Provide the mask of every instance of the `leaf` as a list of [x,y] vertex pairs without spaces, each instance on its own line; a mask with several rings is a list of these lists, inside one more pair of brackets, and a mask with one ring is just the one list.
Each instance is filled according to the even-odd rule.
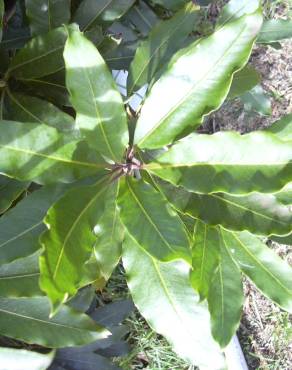
[[12,59],[7,73],[17,79],[22,80],[37,78],[52,74],[64,68],[64,62],[62,56],[64,47],[67,37],[67,33],[64,27],[60,27],[51,31],[47,34],[38,36],[29,41]]
[[153,3],[155,5],[159,5],[167,9],[176,11],[177,10],[183,7],[188,1],[189,0],[152,0],[151,3]]
[[96,304],[96,298],[95,289],[93,285],[89,285],[85,287],[80,289],[79,289],[77,293],[73,298],[68,301],[67,305],[76,310],[82,312],[86,312],[91,309],[92,302],[95,306]]
[[209,289],[219,262],[219,254],[220,250],[219,245],[219,238],[217,230],[199,221],[197,221],[195,225],[193,238],[194,238],[192,246],[192,269],[190,275],[191,283],[193,287],[200,295],[200,299],[202,300],[207,297]]
[[277,236],[271,236],[270,239],[278,243],[286,245],[292,246],[292,232],[290,235],[282,237],[281,235],[281,237]]
[[262,115],[271,115],[272,111],[271,100],[260,85],[257,85],[251,90],[247,92],[243,95],[240,98],[244,105],[245,110],[250,111],[254,111]]
[[243,194],[257,191],[265,193],[274,192],[281,189],[285,184],[292,180],[292,143],[282,141],[272,134],[260,131],[243,135],[233,132],[220,132],[212,135],[192,134],[180,141],[159,157],[154,162],[144,165],[144,169],[176,185],[180,185],[191,191],[204,193],[221,192],[227,192],[237,194]]
[[62,306],[59,311],[53,318],[49,318],[50,308],[49,300],[45,297],[29,298],[0,298],[0,331],[2,335],[30,343],[52,348],[86,344],[108,336],[109,332],[92,321],[89,317],[66,306]]
[[290,38],[292,37],[292,20],[290,19],[285,20],[283,19],[272,19],[270,20],[265,20],[261,29],[258,36],[257,43],[268,43],[275,42]]
[[74,118],[62,111],[52,104],[47,101],[34,97],[26,95],[10,92],[8,95],[10,99],[9,104],[9,108],[8,119],[21,122],[34,122],[43,124],[54,127],[63,132],[70,131],[74,130]]
[[72,182],[79,178],[95,174],[104,167],[104,162],[102,158],[88,149],[87,144],[73,140],[69,141],[67,137],[54,128],[37,123],[23,123],[11,121],[0,121],[0,129],[1,133],[0,142],[0,172],[7,175],[23,181],[32,180],[41,184],[56,182]]
[[193,5],[192,3],[188,3],[185,7],[172,18],[170,20],[159,22],[152,30],[145,41],[142,41],[136,52],[135,57],[130,67],[127,83],[128,89],[128,95],[131,96],[135,90],[150,82],[159,68],[168,62],[171,56],[179,49],[180,49],[182,44],[194,27],[195,23],[198,22],[199,16],[198,7]]
[[3,19],[5,11],[4,6],[4,1],[2,0],[0,0],[0,42],[2,39],[2,33],[3,23]]
[[169,261],[182,258],[190,263],[190,253],[188,237],[183,224],[178,216],[168,205],[165,199],[148,184],[127,178],[121,183],[119,192],[118,203],[120,210],[121,220],[129,233],[148,254],[162,261]]
[[54,313],[60,304],[67,300],[69,296],[75,295],[80,283],[85,263],[89,258],[96,239],[94,232],[94,227],[98,222],[104,211],[106,191],[108,186],[103,178],[96,183],[96,184],[73,189],[69,191],[57,202],[50,208],[44,221],[48,229],[42,235],[40,241],[44,248],[44,251],[40,259],[40,267],[41,273],[40,284],[41,288],[49,297],[53,305]]
[[189,269],[187,265],[181,261],[166,263],[160,263],[141,248],[132,238],[127,237],[123,246],[123,263],[126,271],[127,281],[135,304],[152,329],[165,336],[179,355],[191,363],[203,368],[210,369],[220,369],[224,368],[224,361],[221,355],[219,348],[211,336],[210,321],[207,305],[203,303],[199,303],[199,298],[196,292],[192,288],[189,282]]
[[[140,117],[137,122],[134,142],[141,148],[153,149],[161,147],[172,142],[175,138],[186,130],[192,128],[193,130],[201,124],[203,116],[220,107],[227,95],[232,81],[233,73],[241,69],[248,60],[255,37],[261,25],[262,17],[258,12],[241,18],[237,21],[226,25],[210,36],[192,44],[185,48],[174,57],[163,75],[153,86],[142,108]],[[163,104],[156,103],[163,97]]]
[[[292,182],[290,182],[279,192],[274,194],[277,200],[283,204],[288,205],[292,205]],[[292,213],[292,208],[291,211]]]
[[70,349],[58,350],[54,364],[55,363],[61,366],[67,366],[64,368],[72,370],[89,370],[93,369],[104,370],[121,370],[121,368],[116,366],[111,362],[107,359],[95,353],[87,353],[81,357],[79,353],[73,353]]
[[273,133],[275,135],[282,140],[287,141],[292,140],[292,113],[283,117],[279,120],[275,122],[269,127],[266,130]]
[[134,4],[135,0],[103,0],[99,1],[91,0],[83,0],[77,10],[74,17],[74,22],[78,23],[82,31],[87,30],[96,25],[102,25],[107,27],[116,20],[120,18],[123,14],[127,12],[130,7]]
[[292,269],[279,257],[263,243],[258,238],[247,232],[235,233],[222,230],[222,234],[225,240],[227,246],[230,250],[234,259],[239,265],[241,269],[255,284],[262,292],[265,295],[281,307],[289,312],[292,312]]
[[33,254],[24,258],[19,258],[15,261],[8,264],[2,264],[0,267],[0,296],[7,297],[25,297],[42,296],[43,294],[39,287],[38,281],[39,279],[39,266],[38,262],[40,254],[40,252],[38,251]]
[[222,27],[226,24],[237,20],[241,17],[247,14],[250,14],[256,11],[260,7],[261,3],[261,1],[257,0],[230,0],[223,8],[218,18],[217,23],[217,27]]
[[55,353],[54,351],[44,354],[28,350],[11,348],[4,348],[0,348],[1,367],[2,369],[17,370],[33,370],[43,370],[48,368],[52,362],[54,357]]
[[99,307],[89,314],[91,318],[95,321],[100,325],[105,326],[108,328],[111,328],[116,326],[126,319],[134,309],[135,307],[131,299],[126,299],[124,300],[118,300],[106,305]]
[[26,14],[29,20],[32,35],[36,35],[49,32],[51,30],[69,22],[71,16],[70,7],[70,0],[26,0]]
[[228,96],[229,100],[239,96],[255,87],[260,81],[261,79],[259,73],[252,67],[248,65],[238,72],[234,74],[234,76],[230,89]]
[[31,37],[29,27],[25,27],[17,28],[8,27],[8,28],[3,34],[2,40],[0,44],[0,48],[4,50],[19,49],[23,47],[27,41],[29,41]]
[[4,176],[0,176],[0,214],[4,213],[21,194],[26,190],[29,185],[29,183],[25,182],[20,182]]
[[208,305],[211,316],[212,330],[212,334],[214,338],[219,344],[221,348],[226,347],[232,338],[239,326],[244,297],[240,271],[237,265],[233,260],[231,253],[224,239],[224,234],[221,232],[220,241],[220,260],[218,269],[210,286],[208,297]]
[[78,31],[69,31],[68,40],[65,47],[64,56],[66,67],[66,84],[71,96],[71,102],[77,113],[76,124],[87,139],[90,145],[104,155],[113,160],[119,162],[124,153],[128,140],[128,135],[127,120],[121,96],[117,90],[113,78],[104,61],[93,44],[89,41]]

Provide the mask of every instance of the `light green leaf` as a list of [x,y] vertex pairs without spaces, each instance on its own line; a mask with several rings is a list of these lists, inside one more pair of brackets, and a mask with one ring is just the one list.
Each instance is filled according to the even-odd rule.
[[179,355],[191,363],[205,369],[225,369],[223,357],[220,352],[219,347],[214,341],[211,335],[210,322],[210,318],[206,303],[199,303],[199,299],[198,295],[192,288],[189,281],[189,268],[184,262],[180,261],[168,263],[162,263],[153,258],[131,238],[127,237],[123,246],[123,262],[126,272],[128,285],[133,299],[136,306],[152,328],[168,340]]
[[[283,204],[289,205],[291,206],[292,204],[292,182],[290,182],[279,192],[274,194],[277,200]],[[291,213],[292,211],[291,207],[290,206]]]
[[118,162],[121,160],[128,142],[128,131],[126,114],[123,105],[122,97],[117,90],[116,85],[108,68],[94,45],[79,32],[69,30],[69,35],[64,52],[64,56],[66,67],[66,84],[71,96],[71,102],[77,113],[76,122],[77,126],[85,136],[91,146],[107,157]]
[[88,149],[87,144],[83,142],[73,141],[69,141],[65,135],[59,132],[54,128],[37,123],[23,123],[11,121],[0,121],[0,172],[7,175],[23,181],[28,180],[33,180],[41,184],[56,182],[72,182],[79,178],[92,175],[96,173],[104,167],[104,162],[102,158]]
[[27,350],[22,349],[8,348],[4,348],[0,348],[1,368],[3,370],[7,369],[12,370],[43,370],[48,368],[52,362],[54,357],[55,353],[54,351],[44,354]]
[[239,96],[255,87],[260,81],[261,79],[259,73],[252,67],[248,65],[238,72],[234,74],[234,76],[230,89],[228,96],[229,100]]
[[283,117],[279,120],[275,122],[268,128],[266,130],[273,133],[275,135],[282,140],[287,141],[291,140],[292,142],[292,113]]
[[83,0],[77,10],[74,17],[74,22],[78,23],[82,31],[87,30],[96,25],[101,25],[108,26],[127,12],[130,7],[134,4],[135,0],[101,0],[97,1],[93,0]]
[[178,216],[168,205],[166,200],[148,184],[130,178],[126,178],[121,182],[118,200],[121,214],[121,220],[124,225],[133,238],[152,256],[162,261],[169,261],[182,258],[191,263],[191,260],[188,237],[183,224]]
[[288,20],[280,19],[270,19],[272,20],[268,20],[264,21],[263,25],[259,33],[258,40],[257,38],[257,43],[270,43],[280,41],[284,39],[287,39],[292,37],[292,19],[286,19]]
[[37,252],[27,257],[23,258],[19,258],[15,261],[8,264],[2,264],[0,267],[0,296],[7,297],[23,297],[42,296],[43,292],[40,290],[38,282],[39,280],[39,261],[40,251]]
[[4,213],[12,204],[14,200],[15,200],[26,190],[29,185],[29,183],[25,182],[20,182],[7,177],[1,176],[0,177],[0,214]]
[[174,53],[181,48],[182,44],[193,29],[195,24],[199,19],[198,7],[189,2],[185,7],[169,20],[159,22],[152,30],[149,34],[147,39],[141,43],[136,52],[133,62],[131,63],[127,82],[128,91],[128,95],[132,95],[133,92],[145,84],[150,82],[159,68],[165,65]]
[[108,185],[102,177],[96,184],[73,189],[69,191],[57,202],[50,208],[44,221],[48,229],[41,237],[40,241],[44,248],[44,251],[40,259],[40,268],[41,272],[40,285],[42,290],[46,292],[52,302],[54,311],[70,296],[75,295],[79,286],[81,280],[85,262],[88,260],[92,252],[96,237],[94,233],[94,227],[98,222],[104,212],[105,200]]
[[67,131],[72,131],[74,128],[74,118],[59,109],[55,106],[49,102],[38,98],[12,92],[8,92],[9,99],[9,110],[7,119],[22,122],[36,122],[57,128],[60,131],[66,132]]
[[2,31],[3,25],[4,9],[4,0],[0,0],[0,42],[2,39]]
[[204,193],[223,192],[228,192],[236,194],[243,194],[257,191],[265,193],[274,192],[281,189],[285,184],[292,180],[292,147],[291,142],[283,142],[271,133],[260,131],[243,135],[233,132],[220,132],[212,135],[192,134],[175,144],[166,152],[157,158],[155,162],[144,165],[145,169],[158,176],[176,185],[180,185],[191,191]]
[[279,257],[261,241],[258,238],[247,232],[235,233],[222,230],[222,234],[226,244],[241,269],[255,284],[262,292],[265,295],[285,310],[292,312],[292,269]]
[[201,300],[207,297],[209,289],[219,262],[219,251],[220,253],[218,230],[205,224],[200,221],[197,221],[194,229],[192,249],[192,269],[190,275],[191,283],[193,287],[200,295]]
[[69,22],[71,16],[70,7],[71,0],[26,0],[26,14],[29,20],[32,35],[36,35],[49,32],[51,30]]
[[[141,148],[158,148],[170,143],[179,135],[190,128],[194,129],[201,124],[203,116],[220,107],[227,95],[232,81],[233,73],[241,69],[247,62],[257,33],[261,26],[262,18],[260,11],[241,18],[237,21],[227,24],[210,36],[198,42],[196,41],[186,48],[183,53],[178,52],[179,57],[174,57],[168,68],[162,76],[153,86],[143,106],[137,123],[134,142]],[[157,104],[161,99],[163,97],[161,104]]]
[[271,101],[269,97],[260,85],[257,85],[251,90],[240,96],[241,101],[245,104],[244,105],[245,110],[250,111],[254,111],[262,115],[270,115],[272,114],[272,110]]
[[226,24],[234,21],[247,14],[250,14],[254,12],[259,8],[261,4],[261,0],[230,0],[223,8],[218,18],[217,23],[217,28],[222,27]]
[[12,59],[7,73],[17,79],[22,80],[37,78],[52,74],[64,68],[64,62],[62,56],[64,47],[67,37],[67,33],[64,27],[60,27],[51,31],[47,34],[38,36],[29,41]]
[[105,338],[109,335],[108,331],[98,325],[86,315],[78,312],[64,305],[53,318],[49,318],[50,310],[50,305],[49,301],[46,297],[24,298],[0,298],[0,333],[5,336],[24,341],[30,343],[52,348],[59,348],[87,344],[99,339]]
[[237,265],[232,258],[230,250],[226,244],[223,233],[220,237],[220,262],[209,290],[208,301],[209,310],[211,315],[212,331],[212,335],[222,348],[226,347],[235,333],[239,325],[244,298],[243,290],[240,271]]

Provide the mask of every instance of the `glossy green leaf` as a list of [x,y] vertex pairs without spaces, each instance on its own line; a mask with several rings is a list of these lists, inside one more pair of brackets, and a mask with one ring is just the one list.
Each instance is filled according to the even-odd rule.
[[0,177],[0,214],[4,213],[12,204],[14,200],[15,200],[26,190],[29,185],[29,183],[25,182],[20,182],[7,177],[1,176]]
[[144,168],[175,185],[180,185],[191,191],[204,193],[221,192],[228,192],[238,194],[248,193],[256,191],[265,193],[278,191],[287,183],[292,180],[292,147],[291,142],[283,142],[271,133],[260,131],[243,135],[233,132],[220,132],[212,135],[192,134],[175,144],[166,152],[157,158],[155,162],[144,165]]
[[29,343],[34,344],[38,344],[46,347],[57,348],[69,346],[86,344],[108,336],[109,332],[105,329],[99,326],[86,315],[78,312],[64,305],[53,318],[49,318],[50,310],[50,305],[49,301],[46,297],[24,298],[0,298],[0,334]]
[[192,269],[190,275],[191,283],[194,289],[200,294],[200,298],[203,299],[207,297],[209,289],[219,262],[219,254],[220,250],[219,243],[219,237],[217,229],[209,226],[197,220],[194,230],[192,249]]
[[95,174],[102,168],[104,168],[104,160],[95,153],[92,153],[84,142],[70,141],[61,133],[54,128],[37,123],[23,123],[11,121],[0,121],[0,129],[1,133],[0,142],[0,172],[23,181],[28,180],[32,180],[42,184],[56,182],[72,182],[79,178]]
[[198,295],[192,288],[189,282],[189,268],[184,262],[180,261],[168,263],[162,263],[153,258],[131,238],[127,237],[123,246],[123,262],[126,272],[128,285],[131,292],[134,303],[152,328],[167,339],[179,355],[191,363],[206,369],[224,369],[224,363],[218,346],[212,339],[210,326],[210,318],[206,303],[199,303],[199,299]]
[[158,23],[149,34],[147,39],[141,43],[136,52],[135,57],[130,67],[127,83],[128,91],[128,95],[132,95],[133,92],[145,84],[150,82],[159,68],[165,65],[174,53],[181,48],[182,44],[192,30],[199,17],[198,7],[189,2],[185,7],[172,18],[169,20]]
[[259,8],[261,4],[261,0],[230,0],[223,8],[218,18],[217,23],[217,27],[222,27],[226,24],[234,21],[247,14],[250,14],[254,12]]
[[11,92],[9,95],[9,112],[7,118],[14,121],[25,122],[36,122],[57,128],[60,131],[72,131],[74,128],[74,118],[62,111],[58,108],[52,104],[47,101],[34,97],[26,95]]
[[287,141],[291,140],[292,142],[292,113],[283,117],[279,120],[275,122],[268,128],[266,130],[273,133],[275,135],[282,140]]
[[23,297],[42,296],[43,294],[39,287],[38,281],[39,281],[39,262],[40,251],[37,252],[27,257],[23,258],[19,258],[15,261],[8,264],[4,264],[0,266],[0,296],[5,297]]
[[121,160],[128,142],[128,131],[126,114],[123,105],[122,97],[118,91],[111,74],[99,53],[93,44],[89,41],[79,32],[69,30],[69,35],[64,52],[64,56],[66,67],[66,84],[71,96],[71,102],[77,113],[76,122],[77,126],[85,136],[91,146],[107,157],[118,162]]
[[189,262],[191,261],[190,255],[189,242],[184,226],[177,214],[169,207],[166,200],[152,187],[142,181],[138,181],[130,178],[127,178],[121,181],[118,202],[120,209],[121,220],[124,225],[133,238],[152,256],[162,261],[169,261],[182,258]]
[[222,234],[226,244],[230,251],[233,257],[238,263],[241,269],[255,284],[263,293],[265,295],[281,307],[290,312],[292,312],[292,268],[256,237],[247,232],[235,233],[222,230]]
[[245,110],[250,111],[254,111],[262,115],[271,115],[272,111],[271,100],[260,85],[257,85],[251,90],[242,95],[241,96],[240,98],[244,105]]
[[82,272],[85,263],[89,258],[92,252],[96,237],[94,233],[94,228],[103,214],[104,210],[106,193],[108,186],[103,178],[96,183],[96,184],[73,189],[69,191],[57,202],[50,208],[44,221],[48,229],[41,237],[41,243],[44,247],[44,251],[40,259],[40,264],[41,276],[40,283],[41,289],[47,293],[55,309],[70,296],[75,295],[82,277]]
[[261,79],[259,73],[252,67],[248,65],[238,72],[234,74],[234,76],[230,89],[228,96],[229,99],[232,99],[241,95],[255,87],[260,81]]
[[230,250],[226,244],[223,233],[220,237],[220,260],[219,265],[209,289],[208,300],[209,311],[211,315],[212,331],[212,335],[222,348],[226,347],[235,333],[240,323],[241,313],[244,300],[243,288],[241,280],[241,274],[239,268],[232,258]]
[[1,347],[0,350],[1,365],[1,369],[18,370],[43,370],[48,368],[52,362],[55,354],[54,351],[52,351],[46,354],[35,352],[28,350],[12,348],[5,348]]
[[177,54],[178,56],[173,58],[168,68],[162,76],[153,86],[143,106],[137,123],[135,135],[135,144],[142,148],[158,148],[170,143],[179,135],[188,129],[197,127],[201,124],[203,116],[220,107],[227,95],[232,81],[233,73],[242,68],[248,60],[256,35],[261,26],[262,18],[261,13],[257,12],[241,18],[237,21],[227,24],[210,36],[192,44]]
[[60,27],[49,32],[49,33],[35,37],[31,40],[12,58],[8,73],[17,79],[23,80],[37,78],[54,73],[64,68],[64,62],[62,56],[64,47],[67,37],[67,33],[64,27]]
[[0,42],[2,39],[2,31],[3,25],[4,9],[4,0],[0,0]]
[[80,25],[81,30],[85,31],[96,25],[101,25],[108,26],[127,12],[130,7],[134,4],[135,0],[102,0],[98,1],[92,0],[83,0],[77,10],[74,17],[74,21]]
[[280,19],[270,19],[272,20],[267,20],[264,22],[259,34],[257,41],[259,43],[268,43],[280,41],[284,39],[287,39],[292,37],[292,19],[286,19],[288,20]]
[[28,18],[32,35],[36,35],[49,32],[51,30],[69,22],[71,16],[70,7],[71,0],[26,0],[26,14]]

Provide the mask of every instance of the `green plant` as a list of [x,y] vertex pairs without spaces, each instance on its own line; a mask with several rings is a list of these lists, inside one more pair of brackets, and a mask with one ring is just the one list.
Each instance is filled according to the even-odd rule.
[[[258,83],[258,75],[247,64],[252,48],[262,28],[261,1],[231,1],[223,9],[210,36],[200,35],[200,26],[205,19],[198,7],[187,1],[151,1],[151,7],[144,2],[110,1],[105,9],[97,2],[87,0],[80,2],[59,1],[49,10],[43,1],[27,1],[25,8],[33,38],[22,47],[22,40],[12,38],[7,31],[1,44],[2,53],[0,167],[4,183],[16,184],[31,193],[0,218],[0,289],[0,333],[6,336],[52,348],[89,344],[110,334],[108,330],[66,304],[82,287],[92,284],[102,288],[121,258],[126,271],[128,284],[135,304],[153,329],[165,336],[179,355],[202,368],[220,369],[225,367],[222,350],[229,342],[239,323],[243,300],[241,273],[248,275],[263,293],[287,311],[292,311],[291,269],[262,242],[261,236],[286,237],[291,231],[291,196],[292,166],[291,117],[286,117],[269,130],[242,135],[230,131],[207,135],[196,132],[204,117],[220,107],[225,100],[246,93]],[[128,90],[131,94],[148,82],[149,91],[139,113],[134,113],[118,91],[108,67],[129,69]],[[120,18],[112,27],[126,35],[123,41],[115,33],[102,31]],[[4,206],[3,211],[19,196],[19,191],[14,191]],[[26,26],[24,17],[16,31]],[[67,9],[61,13],[56,4]],[[249,82],[240,86],[240,78]],[[76,23],[61,27],[71,20]],[[14,54],[10,50],[21,48]]]

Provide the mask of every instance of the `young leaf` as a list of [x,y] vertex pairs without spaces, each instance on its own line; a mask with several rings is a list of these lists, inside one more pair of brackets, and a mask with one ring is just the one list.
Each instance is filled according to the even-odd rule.
[[123,261],[127,276],[127,282],[133,298],[134,303],[152,328],[167,339],[179,355],[191,363],[206,369],[220,369],[224,368],[224,361],[218,346],[212,339],[210,326],[210,320],[207,305],[203,303],[199,303],[199,297],[192,288],[189,282],[189,268],[184,262],[180,261],[168,263],[162,263],[153,258],[138,245],[133,238],[126,237],[123,247]]
[[231,256],[231,252],[225,242],[224,235],[221,234],[220,239],[220,260],[219,265],[209,289],[208,302],[209,309],[211,316],[212,330],[212,334],[215,340],[219,343],[221,348],[226,347],[235,333],[239,325],[244,298],[243,290],[240,271],[237,265]]
[[263,243],[258,238],[247,232],[235,233],[222,230],[222,235],[229,250],[241,269],[255,284],[263,293],[265,295],[281,307],[290,312],[292,312],[292,269],[279,257]]
[[57,202],[50,208],[44,221],[48,228],[41,237],[41,243],[44,247],[44,251],[40,259],[40,268],[41,272],[40,285],[42,290],[46,292],[52,302],[54,310],[70,296],[75,295],[82,277],[82,272],[85,263],[89,258],[96,239],[94,232],[94,227],[98,222],[104,211],[105,198],[108,187],[104,179],[100,179],[96,184],[73,189],[69,191]]
[[7,177],[5,177],[0,175],[0,214],[4,213],[12,204],[14,200],[18,198],[27,188],[30,184],[26,182],[20,182]]
[[29,180],[33,180],[38,183],[43,184],[57,182],[73,182],[79,178],[95,174],[104,167],[104,160],[97,154],[89,150],[86,143],[73,140],[69,141],[65,135],[59,132],[54,128],[38,123],[25,123],[10,121],[0,121],[0,129],[1,133],[0,142],[0,172],[8,176],[13,177],[22,181]]
[[91,146],[107,157],[117,162],[121,160],[128,142],[128,133],[127,120],[121,96],[117,89],[111,74],[99,53],[93,44],[77,31],[68,30],[69,34],[64,51],[64,56],[66,68],[66,84],[71,96],[71,102],[77,113],[76,122],[78,127],[87,139]]
[[292,19],[286,19],[288,20],[280,19],[270,19],[272,20],[268,20],[264,21],[263,25],[259,33],[258,40],[257,38],[257,43],[270,43],[280,41],[284,39],[291,38],[292,36]]
[[266,130],[273,133],[275,135],[282,140],[287,141],[291,140],[292,142],[292,113],[283,117],[279,120],[275,122],[268,128]]
[[147,39],[141,43],[136,52],[135,57],[130,66],[128,80],[127,79],[128,95],[131,96],[133,92],[145,84],[150,82],[159,68],[167,63],[170,58],[181,46],[183,42],[187,37],[189,33],[193,30],[195,24],[199,18],[198,8],[191,3],[189,3],[170,20],[159,22],[149,34]]
[[70,7],[70,0],[26,0],[25,4],[26,6],[26,14],[29,20],[32,35],[36,35],[49,32],[51,30],[69,22],[71,16]]
[[234,74],[234,77],[228,95],[228,99],[232,99],[241,95],[255,87],[260,81],[261,79],[259,73],[252,67],[248,65],[238,72]]
[[259,8],[261,4],[261,0],[230,0],[223,8],[218,18],[217,23],[217,28],[221,28],[222,27],[226,24],[234,21],[247,14],[250,14],[255,12]]
[[66,132],[67,131],[72,131],[74,128],[74,118],[62,111],[52,104],[47,101],[34,97],[13,92],[9,92],[8,95],[10,99],[9,103],[9,110],[7,118],[14,121],[25,122],[36,122],[57,128],[60,131]]
[[178,216],[168,205],[165,199],[149,185],[143,182],[127,178],[121,183],[118,200],[118,204],[120,208],[122,222],[127,229],[129,233],[145,251],[156,258],[162,261],[169,261],[182,258],[189,262],[191,261],[188,237],[183,224]]
[[[170,143],[180,134],[191,127],[194,129],[201,124],[203,116],[220,107],[227,95],[232,81],[233,73],[241,69],[248,60],[256,35],[261,26],[262,20],[260,13],[255,13],[241,18],[237,21],[228,24],[207,38],[203,39],[199,42],[195,42],[185,49],[183,53],[178,53],[178,57],[174,57],[167,70],[154,85],[142,108],[140,117],[137,122],[134,142],[141,148],[158,148]],[[163,96],[163,104],[157,103]]]
[[28,350],[12,348],[0,348],[0,352],[1,364],[2,369],[16,370],[20,370],[20,363],[22,370],[41,370],[46,369],[49,367],[53,360],[55,353],[54,351],[44,354]]
[[87,30],[96,25],[101,25],[108,26],[127,12],[130,7],[134,4],[135,0],[102,0],[98,1],[92,0],[83,0],[77,10],[74,17],[74,22],[78,23],[82,31]]
[[157,158],[155,162],[144,165],[144,168],[175,185],[180,185],[191,191],[204,193],[221,192],[228,192],[238,194],[250,193],[256,191],[265,193],[278,191],[287,183],[292,180],[292,143],[282,141],[272,134],[260,131],[243,135],[233,132],[220,132],[212,135],[192,134],[175,144],[166,152]]
[[50,302],[46,297],[24,298],[4,298],[0,297],[0,334],[30,343],[52,348],[60,348],[69,346],[86,344],[108,336],[109,332],[92,321],[87,315],[78,312],[64,305],[53,318],[49,318],[50,310]]
[[250,111],[254,111],[262,115],[271,115],[272,111],[271,100],[260,85],[256,85],[252,90],[248,91],[243,95],[240,98],[244,105],[245,110]]
[[194,238],[192,246],[192,269],[190,275],[191,283],[193,287],[200,295],[201,300],[207,297],[209,288],[214,277],[214,274],[218,266],[219,260],[219,237],[217,229],[209,226],[198,220],[195,225],[193,238]]

